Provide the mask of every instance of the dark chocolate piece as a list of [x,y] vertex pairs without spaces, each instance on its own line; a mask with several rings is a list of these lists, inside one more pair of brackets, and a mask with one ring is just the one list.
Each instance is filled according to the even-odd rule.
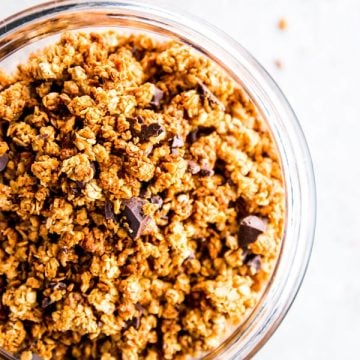
[[218,105],[221,111],[225,111],[225,107],[223,103],[215,96],[205,84],[200,81],[198,83],[198,91],[200,95],[201,96],[205,99],[207,99],[210,105]]
[[5,170],[8,163],[9,159],[7,154],[2,154],[4,155],[0,156],[0,172],[4,171]]
[[246,202],[242,197],[239,197],[235,202],[235,209],[237,214],[237,218],[239,219],[243,219],[248,214]]
[[71,183],[70,191],[73,195],[78,196],[84,188],[85,188],[86,184],[85,182],[77,181],[75,181],[72,185]]
[[245,248],[245,250],[243,247],[242,252],[242,257],[241,255],[243,263],[245,264],[246,257],[249,255],[249,250]]
[[143,116],[139,115],[137,115],[135,120],[140,124],[143,124],[145,121]]
[[241,220],[240,225],[239,233],[238,234],[239,244],[242,248],[246,248],[250,244],[256,241],[257,237],[266,230],[267,221],[266,220],[254,215],[249,215]]
[[46,134],[40,134],[36,136],[40,139],[46,139],[50,136],[49,135],[45,133]]
[[137,303],[136,302],[135,307],[139,312],[141,316],[145,313],[145,309],[141,304]]
[[133,137],[140,137],[139,132],[137,129],[139,129],[142,124],[144,124],[144,120],[143,116],[139,115],[138,115],[134,117],[127,117],[126,119],[129,124],[129,129]]
[[61,282],[50,282],[50,284],[49,284],[53,289],[54,290],[63,290],[67,288],[67,285],[65,283]]
[[144,123],[144,119],[143,116],[139,115],[136,116],[136,120],[139,124],[143,124]]
[[[1,299],[1,295],[5,292],[6,284],[5,275],[0,275],[0,297]],[[1,304],[1,300],[0,302]]]
[[142,182],[141,185],[139,195],[140,198],[148,199],[151,195],[150,191],[149,190],[149,183],[145,182]]
[[182,138],[179,136],[177,135],[176,134],[172,140],[171,144],[171,148],[179,148],[184,146],[184,142]]
[[76,185],[76,186],[78,189],[80,191],[84,189],[86,185],[86,183],[81,181],[75,181]]
[[186,140],[190,145],[196,141],[201,137],[210,135],[211,133],[215,131],[215,128],[211,126],[212,127],[199,127],[188,133]]
[[149,125],[142,125],[140,134],[139,134],[141,141],[145,141],[149,139],[151,137],[156,137],[160,135],[160,134],[164,132],[164,128],[159,124],[157,123],[153,123]]
[[198,138],[198,129],[196,129],[190,132],[189,133],[187,137],[187,142],[191,144],[195,142]]
[[115,215],[113,211],[113,206],[111,202],[107,201],[106,200],[104,209],[105,219],[107,220],[111,220],[116,221],[116,219]]
[[195,174],[199,173],[201,169],[199,165],[196,162],[192,161],[188,161],[188,168],[191,174],[195,175]]
[[153,204],[155,204],[159,206],[159,208],[161,208],[163,203],[163,200],[160,195],[155,195],[150,198],[150,202]]
[[261,268],[261,257],[262,256],[251,253],[250,253],[246,255],[244,262],[247,266],[255,270],[255,272],[258,272]]
[[69,248],[65,246],[64,246],[60,248],[59,251],[59,252],[64,254],[68,254],[69,250]]
[[137,331],[140,327],[140,323],[141,325],[140,319],[139,315],[138,317],[137,315],[134,319],[134,327]]
[[3,305],[1,301],[0,302],[0,321],[6,321],[8,318],[8,316],[10,312],[7,306]]
[[162,220],[167,222],[169,220],[169,216],[165,215],[163,215],[159,218]]
[[162,90],[155,86],[154,87],[153,97],[150,103],[150,105],[156,108],[159,108],[161,100],[163,99],[164,93]]
[[226,169],[227,163],[223,160],[219,158],[217,158],[215,163],[214,166],[214,171],[219,174],[225,175],[227,171]]
[[145,53],[143,49],[139,49],[138,47],[134,46],[133,47],[131,50],[133,56],[137,61],[141,61],[141,60],[144,56]]
[[130,328],[132,326],[137,330],[139,329],[140,325],[140,317],[138,316],[137,316],[133,317],[133,318],[126,321],[125,320],[126,325],[126,329]]
[[91,169],[92,167],[93,173],[93,177],[95,177],[97,173],[98,175],[99,171],[99,165],[96,163],[95,162],[91,162],[90,165]]
[[142,209],[146,202],[145,200],[137,197],[135,197],[124,201],[125,206],[123,211],[123,215],[126,219],[126,221],[129,227],[129,231],[130,235],[133,239],[137,239],[141,235],[149,221],[149,216],[144,216]]
[[52,303],[51,299],[47,297],[44,297],[41,304],[42,309],[44,309],[51,305]]
[[68,148],[72,148],[74,144],[75,136],[75,134],[73,133],[66,133],[61,140],[61,148],[63,149]]
[[214,175],[214,170],[213,170],[208,167],[203,167],[205,168],[201,168],[199,172],[199,175],[203,177],[210,176]]

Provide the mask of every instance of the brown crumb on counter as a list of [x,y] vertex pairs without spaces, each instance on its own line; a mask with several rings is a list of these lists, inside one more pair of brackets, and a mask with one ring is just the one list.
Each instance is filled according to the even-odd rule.
[[277,26],[279,30],[283,31],[287,30],[288,26],[288,22],[286,18],[283,17],[278,20]]
[[280,68],[280,70],[284,68],[284,62],[280,59],[276,59],[274,60],[274,64],[279,70]]
[[123,35],[111,31],[103,33],[63,33],[59,42],[31,55],[13,76],[0,75],[0,347],[19,354],[21,359],[26,360],[37,354],[43,359],[149,359],[182,359],[212,350],[222,342],[230,326],[242,322],[257,302],[272,273],[282,238],[284,215],[284,187],[277,149],[265,123],[246,93],[213,63],[190,47],[177,42],[159,42],[142,35]]

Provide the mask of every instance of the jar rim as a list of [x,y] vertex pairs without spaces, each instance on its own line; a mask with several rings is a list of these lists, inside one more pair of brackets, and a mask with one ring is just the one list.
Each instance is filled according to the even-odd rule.
[[[274,271],[263,295],[245,322],[241,325],[215,350],[203,358],[212,359],[218,357],[224,359],[250,358],[260,349],[277,328],[285,316],[294,300],[303,280],[309,261],[314,237],[316,216],[316,196],[314,172],[309,149],[297,118],[288,101],[276,83],[267,72],[248,51],[223,31],[201,19],[184,11],[157,0],[60,0],[54,0],[24,10],[3,20],[0,27],[0,62],[25,45],[64,30],[79,30],[87,25],[91,27],[91,21],[97,20],[97,26],[132,27],[141,26],[144,30],[175,38],[192,46],[213,60],[241,85],[260,111],[267,123],[278,148],[281,160],[286,193],[286,221],[281,249]],[[88,20],[83,16],[75,21],[76,14],[84,13],[92,15]]]

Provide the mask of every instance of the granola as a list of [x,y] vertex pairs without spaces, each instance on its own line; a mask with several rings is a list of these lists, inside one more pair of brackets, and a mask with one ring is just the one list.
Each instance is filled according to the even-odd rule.
[[103,33],[64,33],[58,43],[33,54],[12,76],[0,75],[0,347],[29,359],[33,353],[44,359],[184,359],[213,349],[220,344],[231,325],[241,323],[257,302],[275,264],[282,236],[284,216],[284,189],[278,152],[265,123],[246,93],[212,62],[186,45],[174,41],[160,42],[143,35],[123,35],[111,31]]

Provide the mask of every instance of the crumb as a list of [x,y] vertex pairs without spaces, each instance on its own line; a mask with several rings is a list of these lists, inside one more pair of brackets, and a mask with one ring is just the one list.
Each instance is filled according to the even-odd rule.
[[278,20],[278,24],[277,25],[279,30],[284,31],[288,28],[288,23],[287,19],[283,17]]
[[275,66],[279,69],[283,69],[284,67],[284,62],[280,59],[275,59],[274,62]]

